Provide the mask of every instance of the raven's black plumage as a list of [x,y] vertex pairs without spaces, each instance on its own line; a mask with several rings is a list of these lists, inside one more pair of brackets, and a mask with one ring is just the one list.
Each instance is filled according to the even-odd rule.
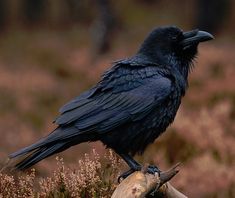
[[101,140],[106,146],[111,148],[121,156],[128,164],[133,171],[138,169],[140,165],[130,157],[137,153],[141,153],[145,150],[146,146],[155,140],[172,122],[180,105],[182,96],[184,96],[188,82],[187,78],[192,61],[196,54],[198,43],[204,41],[212,39],[212,35],[206,32],[195,30],[188,32],[183,32],[176,27],[162,27],[153,30],[141,46],[137,54],[130,58],[118,61],[114,63],[113,67],[104,74],[100,82],[92,88],[65,105],[60,110],[61,115],[54,121],[58,126],[51,134],[32,145],[10,155],[10,159],[20,156],[26,157],[15,166],[18,169],[24,169],[29,167],[41,160],[49,156],[62,151],[81,142]]

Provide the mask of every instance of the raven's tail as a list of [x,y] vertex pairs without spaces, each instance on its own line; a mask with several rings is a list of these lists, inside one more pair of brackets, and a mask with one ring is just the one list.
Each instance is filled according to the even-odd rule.
[[[76,138],[71,141],[71,138],[63,136],[63,131],[58,128],[57,129],[47,136],[47,137],[43,138],[34,144],[31,145],[16,152],[9,155],[10,160],[11,159],[15,159],[13,163],[13,169],[23,170],[28,168],[40,161],[52,155],[63,151],[71,146],[75,144],[81,143],[83,141],[79,138]],[[76,142],[73,141],[76,140]]]
[[[38,162],[54,154],[62,151],[66,149],[68,147],[65,147],[65,143],[61,142],[59,142],[52,145],[48,145],[34,149],[28,153],[28,152],[18,156],[16,157],[21,161],[17,162],[14,166],[14,169],[23,170],[28,168],[32,166]],[[8,157],[12,158],[15,158],[13,154]]]

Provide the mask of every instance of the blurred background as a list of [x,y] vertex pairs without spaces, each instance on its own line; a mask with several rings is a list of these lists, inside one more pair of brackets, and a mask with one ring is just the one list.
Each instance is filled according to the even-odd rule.
[[[9,0],[0,0],[0,149],[0,166],[4,165],[8,154],[34,142],[54,129],[52,122],[58,114],[58,109],[69,100],[78,95],[98,81],[101,74],[110,66],[113,61],[133,55],[136,51],[148,32],[157,26],[166,25],[175,25],[185,30],[197,28],[208,31],[215,35],[216,40],[200,45],[198,58],[195,62],[195,68],[190,76],[189,83],[190,87],[174,122],[158,140],[148,148],[142,157],[137,156],[138,161],[158,164],[161,170],[165,170],[178,162],[183,164],[179,175],[172,180],[173,185],[190,197],[235,197],[235,69],[235,2],[231,0],[118,0],[66,0],[23,0],[19,1]],[[95,147],[100,155],[106,151],[101,143],[86,143],[74,147],[60,154],[67,164],[71,164],[86,152],[88,153]],[[54,156],[35,165],[38,176],[48,176],[55,166],[56,162]]]

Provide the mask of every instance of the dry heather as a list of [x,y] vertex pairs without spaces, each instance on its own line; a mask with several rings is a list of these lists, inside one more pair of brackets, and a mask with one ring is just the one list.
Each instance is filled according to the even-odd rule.
[[19,175],[19,173],[13,176],[9,174],[0,173],[0,198],[19,198],[38,197],[42,198],[47,197],[51,198],[54,197],[59,198],[72,197],[91,198],[100,197],[109,198],[115,188],[116,180],[117,177],[120,173],[121,161],[110,151],[107,152],[104,157],[104,160],[101,160],[99,155],[94,150],[92,155],[85,154],[84,158],[80,160],[75,164],[76,168],[70,168],[65,165],[62,158],[57,157],[57,168],[50,177],[44,178],[36,178],[34,169],[31,170],[31,172]]

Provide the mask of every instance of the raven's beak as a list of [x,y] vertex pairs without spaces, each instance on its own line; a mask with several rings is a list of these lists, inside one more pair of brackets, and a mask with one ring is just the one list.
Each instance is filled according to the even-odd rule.
[[195,30],[191,30],[193,31],[184,32],[183,35],[183,40],[181,42],[182,47],[183,45],[183,49],[186,49],[191,46],[196,44],[197,45],[198,43],[214,39],[214,36],[211,34],[207,32],[203,31]]

